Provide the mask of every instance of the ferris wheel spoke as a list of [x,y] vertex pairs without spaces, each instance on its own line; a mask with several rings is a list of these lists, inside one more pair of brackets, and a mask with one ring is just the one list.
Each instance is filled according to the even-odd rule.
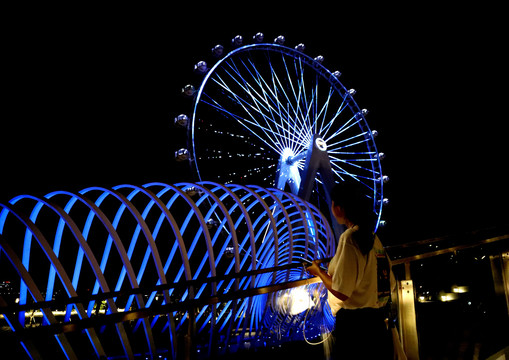
[[[314,132],[314,127],[309,119],[310,105],[307,109],[305,115],[301,107],[301,98],[307,98],[305,90],[303,74],[303,70],[299,73],[297,70],[298,94],[295,88],[286,61],[283,56],[283,61],[291,89],[294,97],[293,99],[296,105],[296,108],[292,108],[295,115],[295,121],[294,128],[290,129],[292,131],[299,129],[295,134],[295,135],[302,147],[308,148],[309,141],[310,142]],[[287,94],[286,97],[290,104],[291,102]],[[315,93],[311,95],[314,102]],[[274,77],[278,77],[276,73]],[[295,148],[293,152],[296,152]]]
[[302,60],[299,56],[298,60],[300,77],[299,80],[299,95],[301,89],[302,91],[303,96],[301,97],[304,108],[305,109],[307,109],[306,114],[306,116],[301,110],[303,118],[303,122],[306,123],[306,119],[309,119],[309,112],[308,99],[305,85],[304,74],[304,69],[302,66]]
[[340,176],[342,175],[347,176],[352,178],[360,182],[370,189],[372,191],[374,191],[374,187],[370,186],[365,180],[369,180],[369,183],[376,181],[376,179],[372,177],[369,177],[361,175],[347,171],[340,166],[335,162],[331,162],[333,172],[337,174],[336,175],[344,180],[344,178]]
[[[244,92],[248,94],[257,105],[263,107],[267,112],[271,112],[271,104],[267,101],[268,99],[262,86],[258,82],[263,95],[262,95],[248,82],[246,80],[238,69],[236,64],[234,63],[227,62],[227,64],[237,75],[241,79],[239,80],[229,72],[225,70],[230,77],[244,90]],[[242,60],[240,61],[249,72],[249,70]],[[253,96],[253,93],[257,95],[258,97]],[[251,73],[251,75],[256,82],[256,80]],[[257,99],[260,98],[261,100]]]
[[[269,104],[269,108],[273,111],[277,113],[281,119],[289,118],[289,113],[286,113],[286,118],[283,114],[281,110],[285,110],[278,98],[277,94],[265,80],[256,67],[252,60],[253,59],[248,59],[250,66],[251,64],[252,71],[242,60],[243,65],[250,74],[260,88],[264,96],[265,101]],[[256,74],[256,77],[254,76],[252,70]],[[270,107],[269,101],[273,104]],[[275,108],[273,107],[277,107],[277,111]]]
[[[352,117],[342,124],[333,134],[329,135],[325,140],[326,141],[337,136],[346,131],[357,124],[362,120],[355,117],[357,116],[352,116]],[[353,120],[357,120],[358,121],[353,121]]]
[[[244,61],[240,61],[244,67],[249,73],[251,77],[259,87],[263,96],[248,82],[244,78],[242,83],[236,79],[232,73],[225,71],[232,79],[234,79],[244,92],[250,96],[254,103],[254,106],[244,99],[231,92],[236,101],[240,101],[259,112],[263,117],[266,122],[266,126],[270,128],[273,132],[278,134],[285,144],[285,147],[292,147],[291,144],[295,143],[294,134],[295,126],[287,120],[288,116],[284,116],[282,110],[284,108],[278,98],[277,93],[271,90],[267,83],[260,74],[250,59],[248,59],[251,69]],[[227,64],[239,77],[240,71],[235,64]],[[262,105],[260,99],[265,99],[265,104],[269,107],[263,106],[268,115],[262,111],[258,105]],[[287,129],[275,119],[274,115],[277,115],[280,120],[287,125]],[[226,83],[221,79],[222,87],[226,89]],[[266,100],[270,99],[272,103],[277,105],[277,109]],[[253,96],[253,91],[257,96]],[[285,114],[289,114],[288,110]]]
[[[276,125],[277,131],[284,143],[284,147],[288,147],[288,136],[284,136],[286,130],[275,121],[275,117],[281,119],[285,118],[281,110],[281,106],[280,102],[276,99],[270,96],[272,93],[269,87],[267,85],[266,90],[263,85],[266,84],[261,76],[252,63],[250,59],[249,60],[255,71],[258,76],[254,77],[247,65],[242,61],[244,66],[250,73],[253,79],[256,83],[260,89],[266,104],[268,105],[268,110],[272,119]],[[254,90],[254,87],[248,83],[246,84]],[[261,97],[261,94],[256,93]]]
[[[258,122],[254,121],[248,119],[233,113],[227,110],[212,99],[216,103],[209,102],[205,100],[202,100],[204,104],[206,104],[228,116],[234,119],[241,125],[247,129],[253,135],[259,138],[262,142],[266,144],[273,149],[276,153],[281,154],[284,148],[279,141],[278,138],[273,136],[274,134],[271,130],[261,126]],[[251,124],[257,127],[266,136],[264,137],[260,136],[259,132],[255,131],[250,127],[246,125],[246,123]]]
[[[216,83],[218,85],[230,93],[233,101],[240,105],[243,109],[249,116],[252,120],[248,122],[253,125],[258,127],[264,131],[267,131],[276,134],[281,135],[278,128],[279,126],[275,120],[267,115],[260,109],[238,95],[229,88],[224,81],[219,75],[217,79],[213,79]],[[265,124],[267,127],[262,126],[261,122],[257,121],[257,117],[254,116],[249,109],[260,115],[265,121]],[[270,125],[274,123],[276,130]]]
[[318,116],[317,110],[319,106],[318,103],[318,75],[316,75],[315,78],[315,82],[313,98],[313,120],[312,124],[310,121],[310,126],[315,134],[318,134],[318,129],[317,125],[318,119],[319,114]]
[[358,145],[364,143],[365,143],[369,140],[365,139],[354,143],[349,144],[338,147],[337,149],[343,149]]
[[[289,139],[291,140],[291,144],[295,144],[300,139],[299,135],[295,133],[295,129],[301,127],[297,122],[299,119],[298,115],[298,111],[293,104],[295,99],[290,99],[290,98],[286,91],[284,91],[284,87],[281,82],[275,70],[271,63],[270,67],[271,71],[271,78],[272,84],[275,93],[281,92],[286,99],[286,104],[287,108],[286,111],[287,117],[281,119],[285,124],[287,126],[286,131],[289,135]],[[293,89],[293,84],[290,77],[288,72],[288,82]],[[279,98],[277,98],[279,104],[284,108],[284,104],[279,101]],[[293,145],[288,147],[295,151]],[[283,60],[286,68],[286,62],[283,56]]]
[[[378,160],[371,158],[354,158],[346,160],[339,158],[335,158],[337,159],[345,161],[354,162],[367,162],[374,163]],[[329,155],[333,154],[335,155],[340,153],[341,152],[328,151]],[[371,169],[370,170],[371,172]]]
[[294,59],[295,76],[297,83],[297,87],[298,91],[296,91],[289,71],[286,62],[283,58],[287,74],[294,98],[295,106],[295,119],[300,121],[298,125],[301,129],[306,129],[311,133],[312,129],[309,122],[307,122],[308,116],[303,109],[308,109],[307,102],[307,95],[305,85],[304,74],[304,70],[302,67],[301,59],[299,57],[298,62]]
[[340,149],[343,147],[335,148],[335,147],[346,142],[347,142],[351,141],[360,137],[364,137],[364,140],[361,142],[366,142],[369,140],[365,138],[366,132],[363,132],[349,137],[335,142],[333,143],[329,143],[328,146],[331,150],[334,149]]
[[[335,151],[329,151],[329,153],[332,153],[340,155],[370,155],[368,156],[376,155],[376,152],[374,151],[367,151],[353,152]],[[376,161],[374,158],[373,161]]]
[[[260,73],[251,59],[247,59],[251,68],[243,61],[241,60],[242,64],[259,87],[268,106],[270,111],[276,113],[281,120],[287,122],[287,119],[290,118],[290,114],[284,107],[278,97],[277,86],[274,85],[274,91]],[[284,110],[285,114],[282,114]]]
[[[273,85],[276,88],[278,85],[280,90],[284,95],[287,102],[287,106],[291,107],[292,114],[293,116],[290,115],[290,111],[288,110],[289,117],[293,119],[294,123],[288,125],[295,126],[302,128],[307,128],[306,125],[304,116],[298,116],[303,114],[300,108],[300,101],[302,90],[302,85],[298,79],[299,85],[299,94],[295,89],[293,78],[290,74],[286,60],[283,55],[282,60],[286,73],[286,80],[288,80],[288,84],[291,89],[291,93],[292,97],[284,90],[285,87],[282,83],[272,65],[271,66],[272,77]],[[295,127],[290,130],[295,131]]]
[[217,79],[215,78],[212,79],[216,84],[228,92],[231,96],[231,100],[235,102],[240,103],[249,107],[256,111],[265,117],[265,114],[261,111],[260,106],[267,110],[263,103],[257,100],[253,95],[249,89],[247,88],[233,76],[229,72],[225,70],[226,73],[241,87],[244,92],[250,96],[254,103],[251,103],[240,96],[229,87],[223,78],[217,75]]
[[[334,94],[334,90],[332,86],[329,86],[329,92],[327,98],[319,112],[316,117],[316,120],[320,119],[318,118],[323,118],[324,120],[321,122],[320,127],[317,131],[317,134],[323,134],[324,132],[324,125],[331,127],[333,123],[333,121],[329,121],[329,122],[325,121],[327,114],[328,108],[331,101],[332,95]],[[321,135],[322,139],[325,136]],[[323,112],[323,117],[322,115]]]
[[375,175],[379,175],[379,172],[371,168],[367,168],[359,165],[355,163],[357,161],[355,160],[351,160],[335,159],[336,162],[347,164],[350,166],[357,168],[370,173],[374,173]]
[[[329,120],[324,122],[326,122],[327,123],[325,127],[323,128],[324,132],[323,134],[323,138],[327,138],[327,134],[334,124],[336,119],[340,116],[343,111],[347,108],[347,104],[345,99],[344,98],[334,116]],[[331,136],[330,137],[336,136],[337,132]],[[352,119],[348,120],[351,121],[351,120]]]

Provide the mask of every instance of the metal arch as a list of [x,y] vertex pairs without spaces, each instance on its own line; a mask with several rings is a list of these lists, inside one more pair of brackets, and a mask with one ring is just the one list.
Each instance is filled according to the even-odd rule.
[[[27,286],[35,301],[42,302],[44,299],[31,276],[25,268],[19,258],[8,244],[2,243],[2,249],[22,280]],[[55,336],[66,357],[71,360],[78,359],[74,351],[65,334],[57,334]],[[41,308],[41,310],[50,324],[55,324],[58,322],[49,308]]]
[[[30,338],[23,339],[22,337],[19,341],[26,353],[30,358],[32,360],[42,358],[39,352],[31,340]],[[12,313],[4,313],[3,315],[6,320],[8,324],[14,332],[23,332],[23,326],[18,323],[17,319],[13,318]],[[5,242],[2,235],[0,235],[0,253],[4,246],[9,246]],[[0,306],[8,306],[8,304],[0,294]]]
[[[25,198],[35,200],[35,205],[27,210],[40,224],[48,218],[49,212],[39,212],[46,207],[57,216],[57,233],[68,227],[72,233],[69,237],[56,234],[56,238],[61,237],[62,247],[74,237],[95,274],[85,279],[85,272],[71,280],[66,269],[59,262],[58,254],[43,237],[46,251],[55,270],[52,275],[42,274],[48,281],[45,288],[52,293],[54,278],[58,274],[68,293],[67,304],[74,304],[83,321],[90,320],[84,304],[107,298],[112,312],[123,312],[117,301],[118,295],[94,295],[89,299],[81,299],[76,295],[77,281],[96,281],[106,294],[110,291],[105,277],[110,251],[104,244],[115,245],[120,257],[108,274],[117,276],[122,270],[130,281],[118,281],[114,291],[123,291],[128,287],[135,292],[128,292],[130,300],[138,299],[138,312],[160,304],[144,300],[140,293],[156,294],[156,289],[142,289],[140,279],[156,275],[160,279],[155,286],[162,286],[162,292],[169,292],[171,281],[180,282],[177,272],[193,283],[185,286],[187,298],[164,300],[166,304],[196,300],[210,295],[200,295],[207,283],[212,295],[222,296],[231,290],[256,294],[252,289],[290,280],[299,280],[304,273],[298,269],[279,270],[275,273],[257,273],[262,269],[276,265],[287,266],[305,256],[309,258],[321,257],[329,246],[331,232],[318,209],[279,189],[264,189],[258,186],[223,185],[211,182],[197,184],[183,183],[176,185],[152,183],[141,186],[120,185],[111,190],[95,187],[85,189],[76,194],[64,191],[53,192],[40,199],[29,196],[20,196],[12,199],[13,204]],[[172,358],[176,358],[176,338],[186,333],[201,339],[205,336],[210,352],[213,343],[235,344],[240,341],[253,341],[267,331],[266,319],[268,295],[249,295],[240,299],[209,303],[198,308],[199,317],[188,310],[156,315],[151,323],[149,317],[139,317],[136,326],[124,328],[134,332],[142,320],[146,328],[145,335],[149,352],[154,355],[159,346],[169,346]],[[125,239],[123,229],[132,231],[133,226],[144,232],[150,255],[160,259],[155,266],[147,266],[144,275],[137,267],[143,255],[133,258],[127,249],[129,233]],[[26,207],[9,205],[0,207],[0,234],[7,225],[7,236],[19,234],[19,227],[7,224],[8,206],[17,218]],[[226,273],[233,275],[243,272],[256,271],[252,274],[232,278],[221,285],[221,279],[205,280],[199,285],[203,278],[216,276],[219,266],[230,269]],[[156,323],[159,329],[169,327],[171,340],[158,344],[155,331]],[[159,252],[163,234],[172,237],[168,255]],[[42,234],[27,216],[22,231],[29,232],[40,244],[40,239],[30,231],[30,227]],[[206,219],[217,216],[222,229],[208,230]],[[192,273],[194,265],[208,260],[210,271]],[[202,194],[200,198],[191,198],[186,192],[191,185],[197,187]],[[92,239],[97,229],[105,241],[87,244],[87,238]],[[166,220],[173,229],[159,233],[156,227]],[[234,243],[234,258],[224,256],[225,247]],[[125,317],[111,323],[121,327],[129,317]],[[201,247],[203,251],[188,252],[188,245]],[[38,272],[39,264],[32,261],[30,273]],[[40,307],[49,307],[41,295],[34,306],[43,301]],[[156,322],[161,315],[167,315],[170,322]],[[179,221],[187,216],[193,216],[193,223]],[[22,249],[15,248],[18,253],[12,253],[21,259]],[[185,208],[181,216],[173,218],[177,211],[182,212],[182,204]],[[133,216],[122,216],[126,207]],[[77,216],[82,216],[86,222],[82,225]],[[189,234],[188,240],[182,235],[186,229]],[[93,333],[98,342],[103,336]],[[181,251],[180,256],[175,253],[177,245]],[[94,226],[96,217],[102,223]],[[181,327],[187,318],[189,326]],[[136,234],[130,242],[138,242]],[[123,347],[127,344],[119,334]],[[97,190],[98,197],[89,196]],[[1,240],[9,246],[8,241],[5,237]],[[95,345],[90,334],[88,341]],[[195,296],[194,286],[200,290]]]
[[[273,240],[275,255],[275,265],[277,266],[279,259],[279,239],[275,220],[273,215],[265,201],[253,190],[241,185],[236,185],[230,184],[226,186],[234,191],[234,192],[240,189],[247,191],[250,195],[255,197],[256,201],[261,204],[265,211],[265,213],[260,215],[259,219],[265,215],[269,216],[270,227],[272,228],[274,236]],[[253,298],[249,298],[248,308],[250,312],[251,320],[250,327],[253,328],[253,322],[255,322],[257,328],[258,326],[258,322],[254,321],[254,317],[256,314],[256,310],[253,314]],[[258,277],[253,277],[251,283],[251,288],[255,282],[255,284],[263,278],[263,276]],[[268,264],[263,262],[263,252],[261,257],[259,257],[260,263],[257,267],[261,267]],[[258,237],[254,235],[252,243],[255,248],[256,248],[256,241]],[[272,278],[271,283],[274,283],[276,274],[273,274]],[[249,207],[254,206],[257,202],[253,202]],[[265,240],[265,235],[262,241],[262,247]],[[257,251],[263,249],[261,248],[255,250]],[[263,224],[261,230],[259,231],[263,231]],[[247,323],[244,323],[244,329]],[[248,211],[248,208],[245,209]]]
[[[176,185],[180,186],[184,186],[185,188],[193,186],[196,186],[204,192],[210,197],[214,200],[214,205],[212,205],[208,213],[210,214],[214,213],[215,208],[219,207],[225,218],[228,224],[230,230],[230,234],[234,247],[234,258],[235,272],[240,272],[240,264],[239,249],[238,240],[233,221],[226,207],[214,192],[205,187],[206,182],[201,182],[197,184],[187,183],[180,183]],[[213,183],[209,184],[218,185]],[[209,218],[209,216],[206,217]]]
[[[216,277],[215,261],[210,233],[207,227],[206,221],[196,203],[181,189],[176,186],[160,183],[151,183],[144,186],[146,187],[156,185],[162,186],[169,190],[173,190],[177,197],[182,197],[192,209],[194,214],[200,223],[200,227],[198,230],[191,246],[194,247],[202,233],[204,236],[207,249],[209,256],[208,256],[211,275]],[[190,324],[190,331],[192,335],[194,335],[196,322],[196,318],[194,313],[188,313]],[[217,291],[217,283],[212,281],[212,294],[215,295]],[[216,313],[216,305],[212,304],[212,311],[215,316]],[[203,284],[198,293],[199,295],[205,287]],[[183,317],[178,327],[183,324],[185,318]],[[199,275],[199,271],[197,271],[193,278]],[[189,256],[191,256],[192,251],[190,248]],[[192,215],[190,212],[188,217]],[[176,198],[174,194],[174,201]],[[193,296],[197,295],[192,294]]]
[[269,207],[262,197],[261,197],[252,189],[248,187],[241,185],[235,185],[231,184],[226,186],[230,188],[237,188],[242,189],[253,195],[262,206],[265,210],[266,214],[269,216],[270,226],[272,230],[274,238],[274,245],[275,257],[274,266],[278,266],[279,245],[279,241],[276,223],[274,216]]
[[[230,235],[227,239],[231,237],[233,245],[234,251],[234,265],[235,269],[234,272],[237,273],[240,271],[240,263],[239,248],[238,239],[233,220],[225,206],[215,193],[204,186],[202,186],[206,183],[191,184],[193,183],[180,183],[179,186],[183,186],[186,188],[196,186],[206,193],[214,200],[214,205],[212,205],[208,213],[212,215],[215,211],[215,207],[220,207],[219,208],[223,214],[228,225]],[[220,259],[224,252],[220,252],[216,260],[216,267]],[[235,288],[238,289],[238,281],[235,281]],[[213,183],[209,184],[217,185]],[[207,218],[211,218],[208,215]],[[224,251],[224,246],[222,250]]]
[[[334,254],[336,249],[335,246],[335,236],[333,230],[328,221],[324,221],[319,223],[325,228],[325,236],[327,240],[326,244],[325,253],[325,257],[332,257]],[[315,215],[315,219],[317,217],[321,219],[325,219],[324,215],[313,203],[306,202],[306,207],[312,210]]]
[[[256,185],[249,185],[248,187],[255,190],[259,192],[263,192],[274,201],[275,205],[274,204],[274,209],[278,208],[281,210],[277,214],[282,213],[288,228],[288,232],[289,245],[290,251],[289,258],[293,258],[293,231],[291,221],[288,214],[285,209],[279,197],[272,192],[266,189]],[[288,281],[289,271],[287,271],[287,276],[285,281]],[[277,223],[276,225],[276,232],[277,230]]]
[[[305,225],[307,225],[308,229],[305,230],[307,235],[309,232],[309,228],[314,229],[313,230],[313,234],[315,238],[314,245],[315,245],[313,258],[314,260],[319,259],[318,255],[318,241],[316,241],[316,237],[317,225],[315,217],[308,204],[296,196],[292,194],[288,194],[288,196],[294,198],[299,204],[301,208],[304,207],[306,211],[304,215],[306,219]],[[309,237],[305,240],[307,241],[306,248],[306,256],[308,248],[309,241]]]
[[[70,280],[58,257],[52,249],[47,240],[33,221],[13,211],[12,207],[8,205],[1,205],[14,214],[26,227],[28,232],[30,232],[31,236],[34,236],[39,245],[43,250],[51,264],[51,269],[56,269],[60,279],[69,297],[76,297],[77,293],[72,285]],[[87,329],[87,334],[97,355],[104,355],[104,350],[100,342],[94,329]],[[87,318],[88,316],[82,304],[76,304],[76,309],[80,318]],[[20,317],[19,321],[24,323],[24,312],[22,320],[20,312]]]
[[[170,224],[175,235],[176,235],[176,224],[173,217],[163,202],[150,190],[145,187],[140,187],[132,185],[120,185],[113,188],[117,190],[123,188],[130,188],[134,189],[126,199],[132,199],[140,192],[147,196],[150,200],[150,202],[146,207],[142,215],[138,213],[143,220],[154,203],[162,212],[161,216],[166,218]],[[183,255],[187,254],[184,242],[180,235],[176,236],[181,255],[183,262],[184,271],[186,279],[190,279],[191,275],[190,267],[188,259]],[[168,314],[172,348],[173,348],[172,352],[176,355],[176,339],[177,337],[175,323],[173,314]],[[162,264],[159,252],[156,252],[157,260],[156,265],[160,274],[158,284],[167,284],[166,273]],[[156,239],[148,229],[148,225],[144,221],[144,225],[150,234],[152,240],[147,248],[146,254],[148,253],[149,249],[153,256],[155,255],[152,249],[157,248],[155,243]],[[146,255],[140,268],[140,274],[138,275],[140,278],[145,270],[148,259]],[[169,291],[164,291],[165,303],[171,303]],[[147,303],[149,306],[155,295],[155,291],[150,297]]]
[[[56,195],[67,195],[71,197],[71,200],[69,200],[68,205],[75,199],[80,201],[90,209],[89,219],[92,214],[98,218],[106,229],[109,235],[108,238],[111,238],[122,261],[123,267],[127,273],[130,284],[133,289],[140,288],[132,266],[127,255],[125,248],[116,230],[111,223],[102,210],[89,199],[80,194],[75,194],[65,191],[58,191],[45,195],[48,199]],[[150,353],[155,354],[155,345],[151,328],[148,319],[144,319],[144,329],[148,346]],[[139,308],[145,308],[145,302],[141,294],[136,294],[135,296]],[[72,296],[77,296],[77,295],[71,285],[73,292]],[[92,225],[86,219],[88,228]],[[46,298],[48,299],[48,293],[52,293],[48,289]],[[48,288],[49,288],[50,279],[48,282]],[[83,231],[88,231],[89,229],[85,229]],[[65,212],[69,213],[70,209]],[[67,206],[63,209],[66,210]],[[107,251],[105,248],[105,254]],[[82,304],[77,305],[82,306]]]
[[[298,211],[301,219],[305,219],[305,215],[301,207],[297,201],[296,200],[296,196],[293,195],[276,188],[272,188],[274,189],[268,189],[270,190],[282,197],[285,197],[289,199],[289,200]],[[307,221],[303,221],[305,234],[305,245],[304,258],[308,258],[308,254],[309,234],[309,229]]]
[[[242,212],[242,216],[237,219],[237,225],[244,218],[246,222],[248,229],[248,234],[245,236],[249,236],[251,252],[251,269],[254,270],[256,269],[256,264],[257,258],[255,238],[253,224],[249,215],[248,211],[236,194],[230,189],[224,185],[215,183],[210,183],[215,187],[224,191],[225,192],[224,197],[231,197]],[[253,298],[249,297],[247,300],[248,302],[243,324],[243,332],[244,334],[247,327],[247,321],[251,314]],[[251,277],[250,286],[252,289],[255,285],[255,277]]]
[[[100,285],[103,292],[108,293],[110,290],[98,263],[96,258],[76,224],[68,214],[61,208],[57,205],[45,200],[29,195],[23,195],[13,199],[14,203],[23,198],[29,198],[45,205],[59,215],[64,221],[69,228],[80,247],[84,252],[96,278]],[[119,323],[120,324],[115,324],[117,331],[122,343],[126,357],[132,359],[134,356],[123,324]],[[112,312],[118,312],[115,302],[110,298],[106,300]]]
[[[186,280],[192,280],[192,275],[188,257],[187,256],[187,250],[182,237],[178,230],[177,232],[178,226],[173,216],[169,211],[167,207],[158,196],[148,189],[146,184],[142,189],[136,186],[128,185],[123,185],[123,187],[132,187],[138,189],[150,198],[153,203],[161,210],[161,217],[165,218],[170,224],[173,232],[176,238],[177,244],[179,248],[184,269],[184,272]],[[156,239],[154,236],[154,242]],[[147,208],[151,205],[149,204]]]
[[[92,187],[85,190],[98,190],[106,192],[117,198],[129,211],[135,219],[142,231],[151,250],[152,255],[157,272],[157,275],[161,284],[166,284],[166,278],[160,257],[154,240],[148,226],[139,212],[127,198],[117,190],[113,189],[96,188]],[[163,293],[166,303],[170,303],[171,302],[168,290],[164,290]],[[173,336],[170,342],[173,346],[172,352],[176,353],[175,344],[175,337]],[[172,316],[169,316],[170,323],[172,320]],[[124,340],[128,343],[127,335]]]
[[[23,283],[29,290],[35,300],[39,302],[44,300],[40,292],[28,271],[25,267],[23,263],[9,245],[4,240],[2,236],[2,249],[15,269],[18,273],[22,281],[19,283]],[[0,204],[6,214],[10,212],[30,230],[40,242],[47,242],[42,234],[32,221],[17,213],[9,206],[5,204]],[[72,348],[65,335],[66,334],[59,334],[55,337],[65,355],[70,358],[77,359]],[[55,324],[57,321],[50,310],[46,308],[41,308],[42,312],[50,324]],[[19,325],[24,326],[24,311],[23,313],[23,322],[18,319]]]
[[[146,187],[156,185],[163,186],[169,190],[173,190],[176,194],[184,199],[190,206],[193,210],[193,214],[196,216],[200,223],[200,228],[197,233],[195,240],[196,242],[199,235],[203,232],[205,239],[208,252],[209,251],[212,253],[209,258],[209,262],[212,276],[216,276],[215,269],[215,260],[214,262],[212,247],[210,233],[208,230],[205,218],[195,203],[184,191],[177,187],[172,185],[161,183],[152,183],[145,185]],[[192,277],[196,278],[197,274]]]
[[[211,206],[206,218],[210,218],[209,214],[212,215],[217,207],[219,207],[225,219],[221,222],[223,225],[225,221],[228,223],[229,233],[230,234],[225,241],[222,250],[216,258],[217,266],[224,252],[227,241],[231,238],[234,250],[234,272],[237,273],[240,271],[240,265],[239,248],[237,235],[233,220],[225,206],[215,194],[215,193],[204,186],[204,183],[193,184],[189,183],[179,183],[178,186],[184,186],[184,190],[195,185],[214,200],[214,205]],[[201,328],[202,330],[208,319],[212,318],[213,323],[211,324],[212,328],[219,321],[230,306],[232,302],[228,303],[219,316],[212,317],[210,313],[209,317],[204,322]],[[233,322],[233,317],[230,316],[228,322],[228,316],[224,321],[221,329],[228,323],[228,331],[226,336],[229,340],[230,332]],[[239,289],[239,280],[236,278],[233,282],[234,289],[235,291]],[[213,332],[210,332],[209,349],[211,349],[212,342],[214,338],[213,336]],[[231,312],[236,312],[238,301],[234,301]],[[216,235],[219,235],[222,225],[220,225],[216,231]],[[225,274],[229,274],[229,268]],[[227,287],[231,286],[231,282]]]

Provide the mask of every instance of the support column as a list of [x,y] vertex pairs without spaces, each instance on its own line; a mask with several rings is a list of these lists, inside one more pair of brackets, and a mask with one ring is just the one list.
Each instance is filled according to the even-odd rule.
[[504,296],[506,305],[506,309],[509,316],[509,252],[504,252],[498,255],[490,256],[490,258],[494,287],[496,295],[500,296]]
[[[298,194],[299,197],[307,201],[309,201],[315,182],[316,175],[319,173],[325,192],[325,197],[330,209],[331,204],[330,193],[335,184],[333,172],[327,150],[327,146],[324,140],[315,133],[306,155],[306,161]],[[338,239],[345,229],[344,229],[343,225],[338,224],[333,215],[331,214],[332,227],[335,233],[336,239]]]
[[415,296],[414,292],[413,281],[409,279],[399,282],[398,306],[400,334],[402,344],[406,355],[409,360],[419,359],[418,335],[417,332],[415,306]]

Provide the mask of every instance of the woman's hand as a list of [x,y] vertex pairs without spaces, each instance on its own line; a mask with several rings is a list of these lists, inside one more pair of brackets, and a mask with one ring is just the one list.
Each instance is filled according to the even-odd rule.
[[320,276],[323,271],[320,267],[318,262],[315,259],[310,266],[306,267],[306,271],[310,274],[316,276]]
[[315,260],[310,266],[306,267],[306,270],[309,274],[320,277],[320,278],[325,286],[334,296],[343,301],[347,301],[349,297],[337,291],[332,288],[332,279],[330,275],[326,271],[320,267],[319,262]]

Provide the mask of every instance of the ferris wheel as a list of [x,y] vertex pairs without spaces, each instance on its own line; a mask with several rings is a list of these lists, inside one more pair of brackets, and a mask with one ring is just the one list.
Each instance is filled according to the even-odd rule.
[[181,92],[192,99],[191,112],[176,117],[174,122],[188,128],[188,149],[181,149],[176,154],[177,159],[188,159],[199,180],[225,183],[254,184],[289,191],[320,206],[328,204],[328,192],[335,182],[355,181],[363,185],[366,196],[372,199],[374,212],[378,215],[377,228],[380,222],[382,207],[388,200],[383,198],[383,184],[389,180],[382,172],[381,164],[384,154],[378,152],[375,142],[377,132],[371,130],[366,121],[367,110],[359,107],[354,99],[355,90],[346,88],[339,80],[341,73],[324,68],[322,56],[312,57],[306,54],[303,43],[293,47],[286,46],[284,36],[277,36],[273,42],[267,41],[262,33],[258,33],[248,45],[240,35],[232,39],[232,50],[227,52],[222,45],[215,46],[210,54],[214,61],[200,61],[195,66],[195,72],[200,78],[200,85],[186,85]]

